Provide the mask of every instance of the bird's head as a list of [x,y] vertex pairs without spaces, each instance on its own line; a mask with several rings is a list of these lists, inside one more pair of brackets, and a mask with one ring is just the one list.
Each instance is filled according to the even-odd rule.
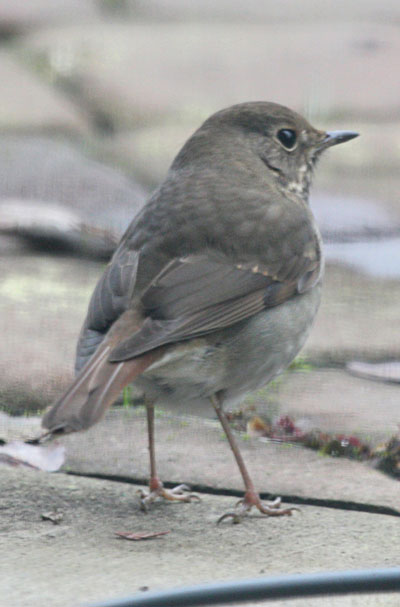
[[[314,128],[300,115],[284,106],[268,102],[250,102],[236,105],[220,111],[210,117],[188,142],[193,155],[193,147],[198,145],[201,152],[203,142],[209,144],[203,148],[210,152],[210,143],[214,142],[214,150],[221,149],[221,156],[231,150],[225,161],[234,159],[239,163],[242,150],[244,159],[252,158],[252,162],[263,162],[272,179],[284,191],[293,193],[307,201],[314,166],[321,153],[334,145],[348,141],[358,136],[358,133],[351,131],[339,131],[327,132]],[[230,140],[229,149],[226,143]],[[213,158],[217,158],[216,151]]]

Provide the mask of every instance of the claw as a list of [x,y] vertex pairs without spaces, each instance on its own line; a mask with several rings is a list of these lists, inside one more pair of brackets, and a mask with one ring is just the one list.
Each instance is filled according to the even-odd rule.
[[[282,501],[280,497],[278,497],[274,500],[267,503],[268,507],[274,509],[279,509],[281,506]],[[260,503],[262,504],[261,500]]]
[[185,484],[181,484],[169,490],[165,490],[163,491],[167,491],[171,494],[176,495],[181,495],[185,493],[183,492],[188,492],[190,491],[190,487]]
[[216,524],[218,524],[227,519],[232,519],[232,524],[238,524],[249,513],[254,505],[262,514],[269,516],[282,516],[286,515],[291,516],[292,512],[300,509],[294,507],[281,509],[281,498],[277,498],[271,502],[265,503],[262,502],[258,494],[254,492],[246,492],[244,498],[238,501],[234,510],[226,513],[219,517]]
[[217,521],[217,524],[219,524],[224,520],[229,519],[227,518],[232,518],[232,522],[233,524],[237,524],[240,523],[241,519],[237,512],[227,512],[219,517]]
[[187,485],[183,484],[177,486],[169,490],[164,488],[163,484],[160,481],[151,483],[151,488],[148,492],[142,489],[138,490],[138,494],[140,499],[140,506],[142,511],[147,512],[150,504],[160,497],[170,501],[179,501],[188,503],[192,501],[201,501],[201,499],[196,493],[186,493],[191,490]]

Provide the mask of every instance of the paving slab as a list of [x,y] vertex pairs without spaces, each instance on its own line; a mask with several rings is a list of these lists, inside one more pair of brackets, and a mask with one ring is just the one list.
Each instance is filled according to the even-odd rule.
[[3,255],[0,259],[0,274],[2,278],[0,288],[0,329],[2,337],[2,346],[0,350],[0,398],[2,407],[15,413],[43,408],[65,389],[73,377],[74,354],[79,330],[84,318],[91,293],[102,270],[102,265],[92,261],[48,255],[33,255],[29,251],[22,255]]
[[14,234],[34,242],[37,248],[46,248],[51,251],[49,241],[54,240],[53,244],[83,255],[97,256],[104,259],[109,257],[129,223],[144,203],[146,195],[143,188],[132,178],[128,177],[120,171],[95,160],[88,155],[88,150],[84,145],[65,140],[36,135],[2,135],[0,139],[0,232]]
[[267,419],[274,420],[283,415],[289,415],[295,422],[298,427],[305,431],[318,430],[332,434],[354,435],[374,448],[398,433],[400,425],[400,388],[398,384],[382,384],[375,382],[369,382],[362,378],[354,377],[340,369],[319,369],[315,368],[306,372],[298,371],[286,373],[283,378],[270,387],[250,396],[243,406],[246,416],[257,414]]
[[[72,85],[77,98],[94,112],[104,116],[115,130],[162,122],[169,118],[200,116],[204,118],[213,111],[237,102],[264,99],[280,102],[306,114],[314,120],[331,117],[386,120],[390,117],[397,118],[400,85],[391,77],[400,52],[400,42],[396,26],[362,22],[332,23],[327,20],[316,27],[314,23],[289,23],[280,27],[273,23],[131,23],[113,23],[52,28],[35,33],[25,38],[24,43],[28,55],[46,69],[56,81]],[[370,87],[370,74],[380,86]]]
[[[283,495],[326,500],[337,500],[367,504],[376,504],[400,511],[400,487],[399,482],[374,469],[370,465],[352,460],[322,456],[318,453],[294,444],[273,442],[238,434],[240,448],[259,490],[272,495]],[[156,426],[158,462],[160,478],[172,483],[181,483],[242,491],[242,481],[222,430],[217,421],[189,416],[177,416],[158,410]],[[115,409],[108,413],[105,419],[87,432],[70,435],[59,440],[66,448],[65,469],[86,473],[125,477],[134,480],[148,478],[148,459],[147,438],[144,409],[140,408]],[[19,436],[24,426],[7,425],[7,420],[0,419],[6,426],[1,432],[1,437],[9,440]],[[37,436],[37,420],[28,418],[27,423],[33,436]]]
[[347,366],[347,371],[359,377],[365,378],[373,380],[393,383],[400,384],[400,361],[388,361],[380,363],[369,363],[362,361],[351,361]]
[[[3,467],[0,476],[1,509],[0,560],[2,576],[0,605],[20,607],[28,602],[34,607],[44,604],[61,607],[109,599],[143,591],[144,587],[153,590],[211,581],[338,569],[394,566],[399,564],[398,543],[400,536],[399,519],[391,516],[302,506],[302,515],[264,519],[257,517],[246,519],[241,525],[215,524],[217,517],[232,505],[232,497],[204,495],[201,503],[185,504],[156,503],[148,515],[140,511],[136,501],[136,487],[121,483]],[[306,604],[318,605],[399,605],[394,594],[383,597],[362,597],[362,604],[345,599],[338,603],[320,599]],[[149,532],[170,531],[168,535],[147,541],[130,542],[116,538],[115,531]],[[59,525],[41,519],[43,513],[55,510],[63,514],[63,519]]]
[[144,127],[139,127],[133,130],[125,130],[117,132],[111,137],[94,140],[99,154],[104,154],[105,158],[117,163],[133,174],[150,188],[155,188],[163,181],[173,160],[186,141],[200,126],[204,118],[202,115],[197,118],[180,120]]
[[[349,267],[337,264],[331,264],[326,268],[321,306],[309,338],[302,353],[317,364],[342,364],[355,358],[371,357],[376,360],[381,360],[399,357],[399,343],[395,336],[400,328],[400,318],[398,308],[400,292],[400,281],[396,279],[385,279],[375,275],[367,275]],[[370,248],[379,247],[379,242],[371,241]]]
[[24,0],[14,0],[11,2],[2,2],[0,5],[0,31],[5,35],[13,35],[18,34],[32,28],[57,23],[81,22],[87,19],[93,19],[98,13],[98,3],[94,0],[65,0],[55,3],[51,0],[35,0],[35,2],[27,2]]
[[326,259],[332,262],[344,263],[352,269],[369,275],[373,278],[377,277],[396,280],[400,279],[400,267],[399,263],[400,255],[400,239],[398,230],[397,234],[388,238],[367,240],[359,242],[334,242],[325,244],[325,251]]
[[11,53],[3,49],[0,53],[0,82],[4,83],[1,88],[2,104],[2,110],[0,116],[0,132],[11,131],[19,131],[32,132],[37,131],[84,136],[89,133],[89,125],[83,112],[62,94],[43,81],[17,61]]
[[[395,223],[399,216],[398,192],[400,183],[400,174],[386,174],[382,166],[374,166],[366,164],[365,166],[356,168],[350,164],[343,163],[340,169],[335,165],[336,159],[336,150],[331,150],[330,156],[323,157],[321,163],[317,168],[311,194],[314,198],[318,192],[327,192],[332,196],[339,198],[344,196],[354,199],[368,200],[382,208],[383,212],[393,216]],[[361,135],[353,144],[357,141],[361,141]],[[346,149],[346,146],[342,146],[342,151]]]
[[400,9],[396,0],[388,0],[383,6],[374,0],[354,0],[350,3],[345,0],[338,0],[335,4],[309,0],[301,5],[295,0],[286,0],[285,4],[267,0],[260,2],[256,0],[248,0],[245,4],[239,0],[220,0],[216,3],[212,0],[204,0],[200,3],[186,2],[186,0],[169,0],[167,4],[162,0],[128,0],[124,3],[131,9],[132,14],[151,19],[194,20],[214,20],[233,21],[237,20],[241,23],[246,20],[253,21],[262,21],[279,23],[304,21],[315,23],[317,28],[319,22],[331,21],[329,22],[359,20],[385,23],[400,16]]
[[368,244],[373,251],[376,246],[376,242],[391,239],[398,237],[400,225],[400,209],[392,210],[390,205],[383,200],[375,200],[369,197],[347,195],[345,185],[340,195],[317,189],[313,190],[310,197],[310,205],[323,238],[325,256],[329,259],[331,244],[353,244],[357,247]]
[[[258,490],[266,494],[313,504],[339,502],[344,506],[367,509],[376,506],[387,508],[400,513],[400,482],[373,468],[371,464],[348,459],[323,455],[297,444],[283,443],[236,433],[240,448]],[[227,491],[240,495],[244,489],[240,475],[219,422],[210,418],[211,408],[206,419],[189,415],[175,415],[170,411],[156,408],[156,450],[159,476],[166,482]],[[59,439],[54,444],[65,446],[66,457],[63,469],[76,473],[128,479],[132,482],[147,482],[149,470],[147,436],[144,407],[112,409],[101,422],[86,432],[73,434]],[[7,442],[35,437],[41,433],[39,417],[13,418],[0,414],[0,438]]]

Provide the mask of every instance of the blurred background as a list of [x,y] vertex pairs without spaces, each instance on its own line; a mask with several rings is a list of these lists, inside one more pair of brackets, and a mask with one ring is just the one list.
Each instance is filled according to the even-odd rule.
[[[39,427],[38,415],[67,387],[73,375],[75,345],[92,290],[122,233],[151,190],[160,183],[179,148],[209,114],[234,103],[255,100],[277,101],[305,115],[316,128],[357,130],[361,137],[326,154],[317,169],[311,200],[325,243],[327,265],[322,307],[309,340],[293,367],[271,386],[251,396],[231,416],[233,427],[243,432],[243,446],[259,488],[280,494],[361,501],[397,508],[400,467],[400,339],[400,120],[400,3],[395,0],[302,0],[57,0],[0,0],[0,438],[4,441],[34,435]],[[211,487],[242,488],[238,474],[212,413],[179,402],[173,411],[160,411],[157,418],[162,478],[172,481],[189,481]],[[146,441],[140,395],[127,390],[121,406],[88,433],[65,438],[67,470],[142,479],[148,475]],[[285,439],[297,449],[290,451],[269,439]],[[384,470],[370,477],[372,467]]]
[[283,103],[303,114],[318,128],[358,130],[362,137],[327,154],[318,168],[312,195],[312,205],[324,237],[328,262],[323,304],[314,331],[302,354],[308,366],[285,377],[271,396],[276,411],[308,421],[306,426],[341,432],[361,432],[378,442],[397,432],[399,387],[372,383],[348,375],[343,368],[351,361],[391,364],[356,369],[399,383],[400,373],[395,361],[399,358],[400,236],[399,172],[400,148],[400,82],[397,73],[400,58],[399,3],[394,1],[355,0],[351,2],[226,0],[194,2],[182,0],[33,0],[0,1],[0,318],[2,338],[0,352],[0,409],[13,414],[44,409],[68,384],[72,376],[75,341],[94,285],[123,230],[154,187],[160,183],[179,148],[209,114],[227,105],[250,100],[270,100]]

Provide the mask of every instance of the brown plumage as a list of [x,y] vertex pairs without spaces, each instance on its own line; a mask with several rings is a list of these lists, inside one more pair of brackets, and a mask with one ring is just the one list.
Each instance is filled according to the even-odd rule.
[[141,501],[144,507],[158,495],[173,499],[188,499],[184,494],[165,491],[156,476],[153,440],[153,403],[165,399],[174,400],[178,398],[211,400],[226,432],[246,485],[246,493],[241,512],[229,513],[235,519],[253,505],[266,514],[290,514],[291,510],[262,505],[252,485],[226,420],[222,405],[237,402],[247,392],[267,383],[287,366],[304,343],[319,304],[323,259],[320,236],[308,204],[308,193],[314,164],[321,152],[328,147],[355,137],[353,132],[327,133],[314,129],[299,115],[278,104],[259,102],[233,106],[210,117],[188,141],[176,158],[164,182],[130,225],[94,292],[78,344],[76,381],[43,418],[43,425],[51,435],[86,429],[96,423],[126,385],[135,379],[147,398],[150,443],[151,493]]
[[88,429],[100,419],[116,399],[124,387],[133,381],[151,364],[161,357],[162,349],[149,352],[144,356],[137,358],[133,358],[123,363],[116,364],[109,362],[109,357],[114,348],[133,327],[139,327],[142,321],[135,312],[128,310],[120,317],[78,375],[75,381],[61,398],[45,415],[43,419],[43,426],[50,428],[52,434],[63,434]]

